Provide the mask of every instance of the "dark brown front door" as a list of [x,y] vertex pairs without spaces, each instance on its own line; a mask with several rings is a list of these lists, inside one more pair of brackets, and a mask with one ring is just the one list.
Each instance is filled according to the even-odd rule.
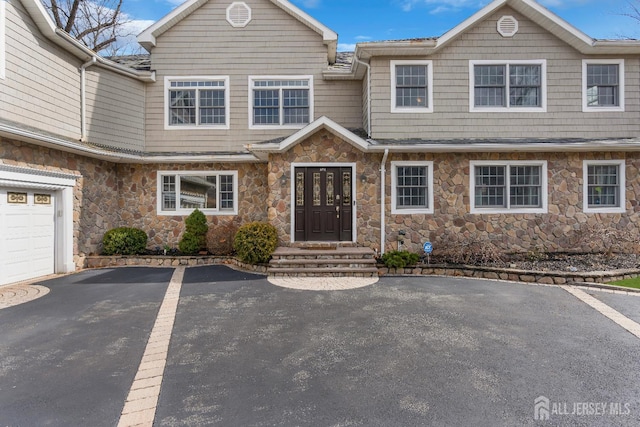
[[348,167],[300,167],[295,169],[294,177],[295,181],[295,193],[294,197],[295,211],[295,241],[352,241],[353,210],[352,189],[352,169]]

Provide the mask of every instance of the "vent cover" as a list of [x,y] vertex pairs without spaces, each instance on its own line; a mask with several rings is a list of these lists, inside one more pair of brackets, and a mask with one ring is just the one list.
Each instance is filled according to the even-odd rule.
[[518,31],[518,21],[512,16],[503,16],[498,20],[497,25],[497,30],[500,35],[504,37],[513,37]]
[[246,3],[242,2],[234,2],[228,7],[226,11],[227,15],[227,20],[232,26],[237,28],[244,27],[251,21],[251,9]]

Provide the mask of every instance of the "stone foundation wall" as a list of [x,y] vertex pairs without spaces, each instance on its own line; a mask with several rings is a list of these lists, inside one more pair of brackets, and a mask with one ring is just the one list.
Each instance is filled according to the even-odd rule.
[[[640,251],[640,231],[640,154],[628,153],[423,153],[419,154],[390,154],[387,161],[386,188],[386,251],[397,249],[399,232],[405,232],[403,249],[420,253],[425,240],[434,243],[434,254],[450,243],[452,236],[462,243],[474,241],[494,245],[498,252],[557,251],[607,251],[614,245],[616,250]],[[354,228],[357,234],[357,244],[375,249],[380,247],[380,170],[381,154],[367,154],[328,131],[321,130],[286,153],[270,155],[268,182],[268,219],[278,229],[282,244],[289,245],[291,241],[291,209],[290,176],[292,163],[355,163],[357,213]],[[499,161],[522,160],[546,160],[548,176],[548,214],[470,214],[470,160],[494,160]],[[582,209],[583,160],[600,160],[626,159],[626,214],[584,213]],[[434,161],[434,214],[391,214],[391,161]],[[624,244],[604,235],[612,230],[628,237],[632,241]]]
[[78,268],[83,268],[85,260],[85,255],[97,251],[100,246],[104,232],[120,224],[119,207],[117,202],[118,190],[117,169],[115,164],[104,161],[96,160],[57,150],[37,146],[30,144],[0,138],[0,161],[9,165],[81,175],[74,190],[73,214],[74,222],[73,234],[74,238],[74,260]]
[[186,216],[162,216],[156,215],[157,205],[157,171],[185,171],[189,170],[200,171],[238,171],[238,215],[211,215],[207,216],[209,227],[219,227],[231,224],[237,226],[254,221],[266,221],[267,217],[265,199],[267,170],[265,164],[204,164],[170,165],[162,164],[134,165],[124,164],[118,166],[118,184],[120,191],[118,202],[120,222],[123,226],[127,226],[140,228],[147,232],[149,237],[148,248],[169,246],[177,247],[185,228],[185,222]]
[[267,170],[265,164],[200,164],[178,165],[153,164],[143,165],[117,164],[15,141],[0,139],[0,161],[5,164],[81,175],[74,190],[74,260],[78,268],[85,267],[87,255],[99,254],[102,249],[102,239],[105,232],[112,228],[123,226],[142,228],[149,236],[148,247],[152,249],[158,246],[176,247],[184,231],[184,216],[156,216],[157,190],[157,170],[238,170],[239,215],[223,216],[207,216],[210,228],[231,224],[238,226],[250,221],[266,221],[267,215],[265,200]]
[[[389,162],[400,160],[430,160],[434,162],[434,215],[392,215],[388,209],[389,219],[386,250],[396,249],[398,232],[406,231],[404,248],[419,253],[425,240],[434,243],[434,254],[454,236],[463,241],[477,241],[490,242],[503,252],[525,252],[533,250],[550,252],[563,251],[607,251],[610,244],[604,234],[613,229],[630,238],[630,243],[617,242],[613,245],[626,251],[638,251],[640,238],[640,184],[639,179],[640,155],[633,153],[473,153],[469,154],[427,154],[389,155]],[[469,160],[546,160],[548,171],[548,214],[470,214]],[[626,213],[584,213],[582,208],[583,202],[583,160],[615,160],[626,159]],[[387,207],[391,202],[390,172],[387,181]]]
[[379,248],[380,224],[380,175],[379,170],[382,154],[366,155],[360,150],[330,132],[323,130],[313,135],[306,141],[294,146],[288,153],[271,155],[269,161],[268,186],[269,190],[267,199],[268,211],[268,220],[277,228],[282,245],[288,246],[291,242],[291,197],[290,184],[292,163],[356,163],[356,173],[353,178],[355,183],[356,216],[354,228],[359,246]]

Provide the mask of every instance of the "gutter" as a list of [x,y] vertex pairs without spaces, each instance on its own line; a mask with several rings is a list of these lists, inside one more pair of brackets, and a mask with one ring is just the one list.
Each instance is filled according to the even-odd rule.
[[386,229],[385,225],[386,221],[386,163],[389,153],[389,149],[385,149],[380,169],[381,175],[381,237],[380,257],[385,253],[386,237]]
[[262,161],[251,154],[206,154],[189,156],[181,155],[143,155],[137,154],[112,152],[88,146],[79,145],[74,142],[53,136],[39,134],[39,133],[0,123],[0,136],[6,136],[10,138],[64,151],[89,157],[116,163],[138,163],[145,164],[168,163],[214,163],[218,162],[241,163],[249,162],[254,163],[259,163]]

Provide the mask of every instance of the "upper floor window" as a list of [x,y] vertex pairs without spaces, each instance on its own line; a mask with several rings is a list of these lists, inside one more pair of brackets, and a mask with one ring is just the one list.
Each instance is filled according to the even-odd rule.
[[253,129],[280,127],[293,129],[302,128],[313,120],[313,76],[290,76],[288,77],[249,77],[250,99],[249,127]]
[[470,161],[471,183],[471,213],[547,213],[547,162],[513,161],[509,162],[477,161]]
[[229,129],[229,77],[165,77],[166,129],[186,129],[212,128]]
[[5,0],[0,0],[0,79],[4,79],[5,77],[6,50],[5,43],[6,45],[5,28],[6,23],[5,20]]
[[584,178],[583,194],[584,212],[592,212],[621,213],[626,212],[625,195],[625,164],[624,160],[614,160],[612,161],[584,161],[583,168],[583,180]]
[[624,60],[583,60],[583,111],[587,112],[596,111],[624,111]]
[[392,213],[397,214],[404,214],[425,213],[429,214],[434,212],[433,181],[433,162],[427,161],[420,162],[398,161],[392,162]]
[[526,61],[470,61],[470,112],[500,112],[504,111],[519,112],[546,112],[546,61],[542,60]]
[[433,101],[432,88],[433,84],[432,61],[390,61],[391,70],[391,112],[417,113],[424,113],[433,112]]
[[216,172],[198,171],[173,172],[167,171],[159,171],[157,175],[158,183],[158,213],[162,215],[187,215],[197,208],[207,215],[237,215],[237,171]]

